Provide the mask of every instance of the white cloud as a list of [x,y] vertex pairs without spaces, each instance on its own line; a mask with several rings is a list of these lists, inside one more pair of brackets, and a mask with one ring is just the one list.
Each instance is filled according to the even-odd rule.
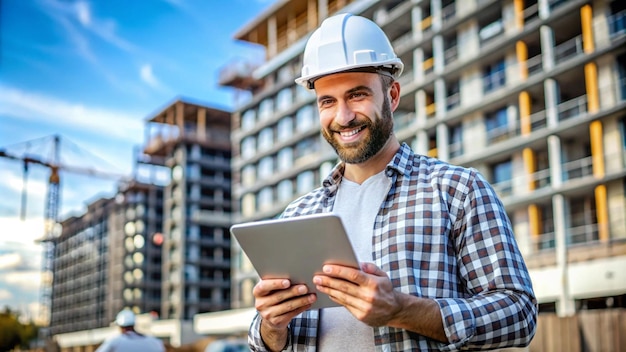
[[18,267],[22,262],[22,260],[21,256],[17,253],[9,253],[5,254],[0,254],[0,270],[4,270],[11,269]]
[[146,83],[153,88],[161,90],[164,90],[164,86],[162,84],[156,77],[153,72],[152,67],[150,64],[145,64],[140,67],[140,78]]
[[5,273],[3,273],[4,281],[14,288],[31,291],[33,292],[37,292],[40,286],[42,276],[40,271],[32,270],[28,271],[16,271]]
[[0,289],[0,300],[8,300],[13,298],[13,297],[12,293],[8,290],[4,289]]
[[[43,236],[44,228],[44,222],[43,217],[34,217],[21,220],[17,217],[5,216],[0,216],[0,228],[2,232],[2,241],[0,241],[0,245],[4,249],[31,251],[40,251],[40,245],[36,244],[35,240],[39,239]],[[12,245],[11,248],[7,248],[9,243],[18,245]]]
[[74,125],[97,135],[105,135],[135,142],[143,136],[143,128],[141,119],[136,116],[125,111],[117,111],[96,107],[86,106],[80,103],[64,101],[53,97],[25,91],[16,88],[0,85],[0,113],[25,119],[32,123],[40,122],[53,123],[63,126]]
[[75,4],[75,7],[79,21],[83,26],[88,27],[91,23],[91,13],[90,8],[88,3],[81,1],[80,1]]

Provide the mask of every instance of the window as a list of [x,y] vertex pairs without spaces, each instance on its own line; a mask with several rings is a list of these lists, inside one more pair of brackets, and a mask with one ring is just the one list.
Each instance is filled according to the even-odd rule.
[[307,171],[300,173],[297,177],[297,193],[299,194],[303,194],[310,191],[314,188],[314,173],[311,171]]
[[241,153],[243,158],[249,158],[253,157],[256,153],[256,141],[254,136],[251,136],[244,138],[241,143]]
[[296,128],[298,132],[304,132],[309,130],[314,127],[314,114],[313,109],[311,105],[308,105],[301,108],[296,114]]
[[450,127],[450,141],[449,152],[451,158],[459,156],[463,154],[463,142],[462,138],[463,136],[463,132],[462,125],[458,125]]
[[277,158],[277,164],[278,170],[283,171],[288,170],[292,167],[293,163],[293,150],[290,148],[284,148],[279,151]]
[[259,120],[266,120],[270,118],[272,116],[273,112],[273,103],[271,99],[267,98],[260,103],[259,108]]
[[293,120],[291,116],[286,116],[281,119],[278,123],[277,128],[277,140],[282,142],[287,140],[290,139],[293,133]]
[[505,107],[494,112],[486,114],[485,118],[485,122],[487,135],[487,139],[489,143],[494,143],[503,140],[507,139],[508,127],[508,123],[507,108]]
[[457,35],[458,34],[454,33],[450,36],[444,37],[443,41],[444,43],[444,63],[447,65],[455,61],[458,57],[458,52]]
[[266,187],[262,189],[261,190],[258,195],[258,200],[259,210],[263,211],[271,208],[273,203],[273,196],[271,187]]
[[273,144],[273,131],[271,127],[267,127],[269,128],[265,128],[259,133],[258,148],[260,150],[266,150],[271,148]]
[[268,156],[261,159],[259,163],[258,171],[258,175],[260,179],[261,179],[273,176],[273,160],[272,158]]
[[452,110],[460,105],[460,96],[459,81],[457,80],[452,82],[447,83],[446,102],[446,106],[448,111]]
[[493,21],[484,25],[480,26],[479,34],[480,44],[482,45],[495,38],[504,31],[503,23],[501,18],[498,18]]
[[609,25],[609,30],[611,37],[616,37],[625,33],[626,33],[626,7],[623,1],[613,1],[611,4],[611,15],[607,18]]
[[278,200],[281,202],[285,202],[291,200],[293,197],[293,184],[291,180],[287,179],[280,182],[277,187],[278,196]]
[[505,65],[504,59],[499,61],[486,67],[483,71],[483,87],[484,93],[488,93],[493,91],[501,87],[505,86],[506,82],[506,78]]
[[248,130],[253,128],[255,124],[255,121],[256,115],[255,111],[251,109],[252,110],[248,110],[243,114],[241,124],[241,128],[244,130]]
[[569,207],[571,212],[570,217],[570,227],[566,231],[568,238],[568,244],[576,244],[597,241],[599,238],[595,200],[593,196],[583,196],[581,197],[573,198],[569,200]]
[[315,153],[319,151],[319,141],[315,138],[307,138],[297,143],[295,148],[294,155],[294,159],[296,159],[310,155]]
[[283,111],[289,108],[292,104],[292,93],[291,88],[285,88],[280,91],[277,96],[277,110],[282,111]]
[[493,165],[492,172],[493,187],[500,196],[506,196],[512,194],[512,164],[511,160],[507,160]]
[[255,174],[256,172],[255,167],[251,165],[246,165],[242,170],[242,183],[244,187],[249,187],[254,185],[256,180]]

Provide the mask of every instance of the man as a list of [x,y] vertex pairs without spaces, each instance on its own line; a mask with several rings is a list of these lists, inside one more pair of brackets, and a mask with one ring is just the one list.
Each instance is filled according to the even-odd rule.
[[136,332],[134,328],[135,322],[135,315],[131,310],[125,309],[120,311],[116,317],[116,324],[120,327],[121,333],[109,339],[105,340],[101,346],[95,352],[133,352],[137,351],[148,352],[164,352],[165,348],[162,341],[154,337],[144,335]]
[[281,217],[290,217],[332,211],[341,217],[361,264],[361,270],[335,265],[324,265],[322,274],[312,278],[317,289],[342,306],[335,308],[309,310],[316,297],[306,285],[291,285],[289,280],[261,280],[253,289],[257,314],[250,328],[249,343],[253,350],[336,351],[405,351],[476,350],[528,345],[535,332],[537,307],[528,272],[516,244],[509,219],[493,189],[476,170],[451,165],[436,159],[416,154],[405,144],[400,144],[393,132],[393,112],[399,105],[400,85],[396,80],[404,67],[383,31],[370,20],[346,13],[327,18],[310,38],[304,52],[302,75],[296,82],[316,91],[322,135],[335,149],[341,161],[321,187],[298,199],[288,206]]

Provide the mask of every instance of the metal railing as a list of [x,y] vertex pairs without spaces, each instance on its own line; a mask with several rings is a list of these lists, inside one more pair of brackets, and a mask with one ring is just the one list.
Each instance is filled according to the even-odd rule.
[[587,111],[587,98],[586,94],[559,104],[557,106],[559,121],[561,121],[586,115]]
[[581,178],[593,175],[592,158],[591,156],[566,162],[562,164],[562,180],[564,181]]
[[582,35],[579,35],[555,46],[554,55],[555,64],[559,64],[578,56],[584,54],[583,46]]

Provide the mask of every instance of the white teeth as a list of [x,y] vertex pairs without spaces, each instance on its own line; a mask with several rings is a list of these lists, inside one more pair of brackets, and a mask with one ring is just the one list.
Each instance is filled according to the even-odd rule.
[[354,130],[345,132],[340,132],[341,136],[344,137],[349,137],[354,135],[361,131],[361,128],[359,128]]

